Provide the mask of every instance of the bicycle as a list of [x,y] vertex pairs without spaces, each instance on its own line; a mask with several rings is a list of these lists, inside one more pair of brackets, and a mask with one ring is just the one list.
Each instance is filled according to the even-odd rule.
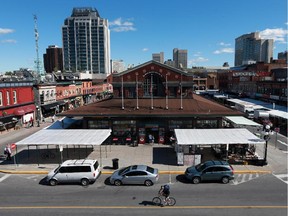
[[165,195],[164,197],[161,191],[161,188],[158,193],[158,196],[153,198],[152,201],[155,205],[162,206],[173,206],[176,204],[176,200],[175,198],[168,196],[165,200]]

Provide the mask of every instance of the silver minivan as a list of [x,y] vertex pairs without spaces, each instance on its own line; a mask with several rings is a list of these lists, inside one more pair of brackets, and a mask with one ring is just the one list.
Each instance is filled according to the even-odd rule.
[[79,160],[68,160],[64,162],[56,168],[49,172],[46,178],[47,182],[52,186],[54,186],[58,184],[59,183],[81,183],[81,185],[86,186],[96,181],[96,180],[100,174],[100,169],[99,164],[97,160],[85,159],[81,159]]

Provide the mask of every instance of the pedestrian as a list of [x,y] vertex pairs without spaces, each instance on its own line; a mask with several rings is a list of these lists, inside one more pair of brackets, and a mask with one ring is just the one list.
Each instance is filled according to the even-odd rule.
[[149,142],[150,144],[154,144],[154,139],[155,139],[153,135],[151,134],[148,135]]
[[6,160],[11,160],[11,149],[9,145],[6,145],[5,150],[4,148],[4,153],[6,156]]
[[30,127],[33,127],[33,119],[31,115],[30,122]]
[[55,115],[53,115],[52,118],[52,124],[55,120]]

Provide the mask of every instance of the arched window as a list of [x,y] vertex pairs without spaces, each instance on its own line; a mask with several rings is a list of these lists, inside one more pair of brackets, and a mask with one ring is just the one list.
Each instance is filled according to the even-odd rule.
[[164,79],[163,77],[156,73],[148,73],[145,77],[144,84],[143,82],[144,97],[150,97],[153,92],[153,96],[160,97],[166,96],[165,95],[165,88],[163,83]]

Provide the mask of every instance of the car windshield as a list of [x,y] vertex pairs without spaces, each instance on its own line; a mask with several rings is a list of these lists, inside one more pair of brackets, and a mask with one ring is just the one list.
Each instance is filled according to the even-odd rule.
[[60,165],[54,170],[54,174],[55,172],[56,174],[61,167],[61,165]]
[[203,171],[203,170],[207,167],[205,163],[201,163],[203,164],[199,164],[195,166],[195,169],[199,172]]
[[130,168],[130,167],[131,166],[120,169],[118,173],[120,174],[118,175],[121,175],[127,172]]

